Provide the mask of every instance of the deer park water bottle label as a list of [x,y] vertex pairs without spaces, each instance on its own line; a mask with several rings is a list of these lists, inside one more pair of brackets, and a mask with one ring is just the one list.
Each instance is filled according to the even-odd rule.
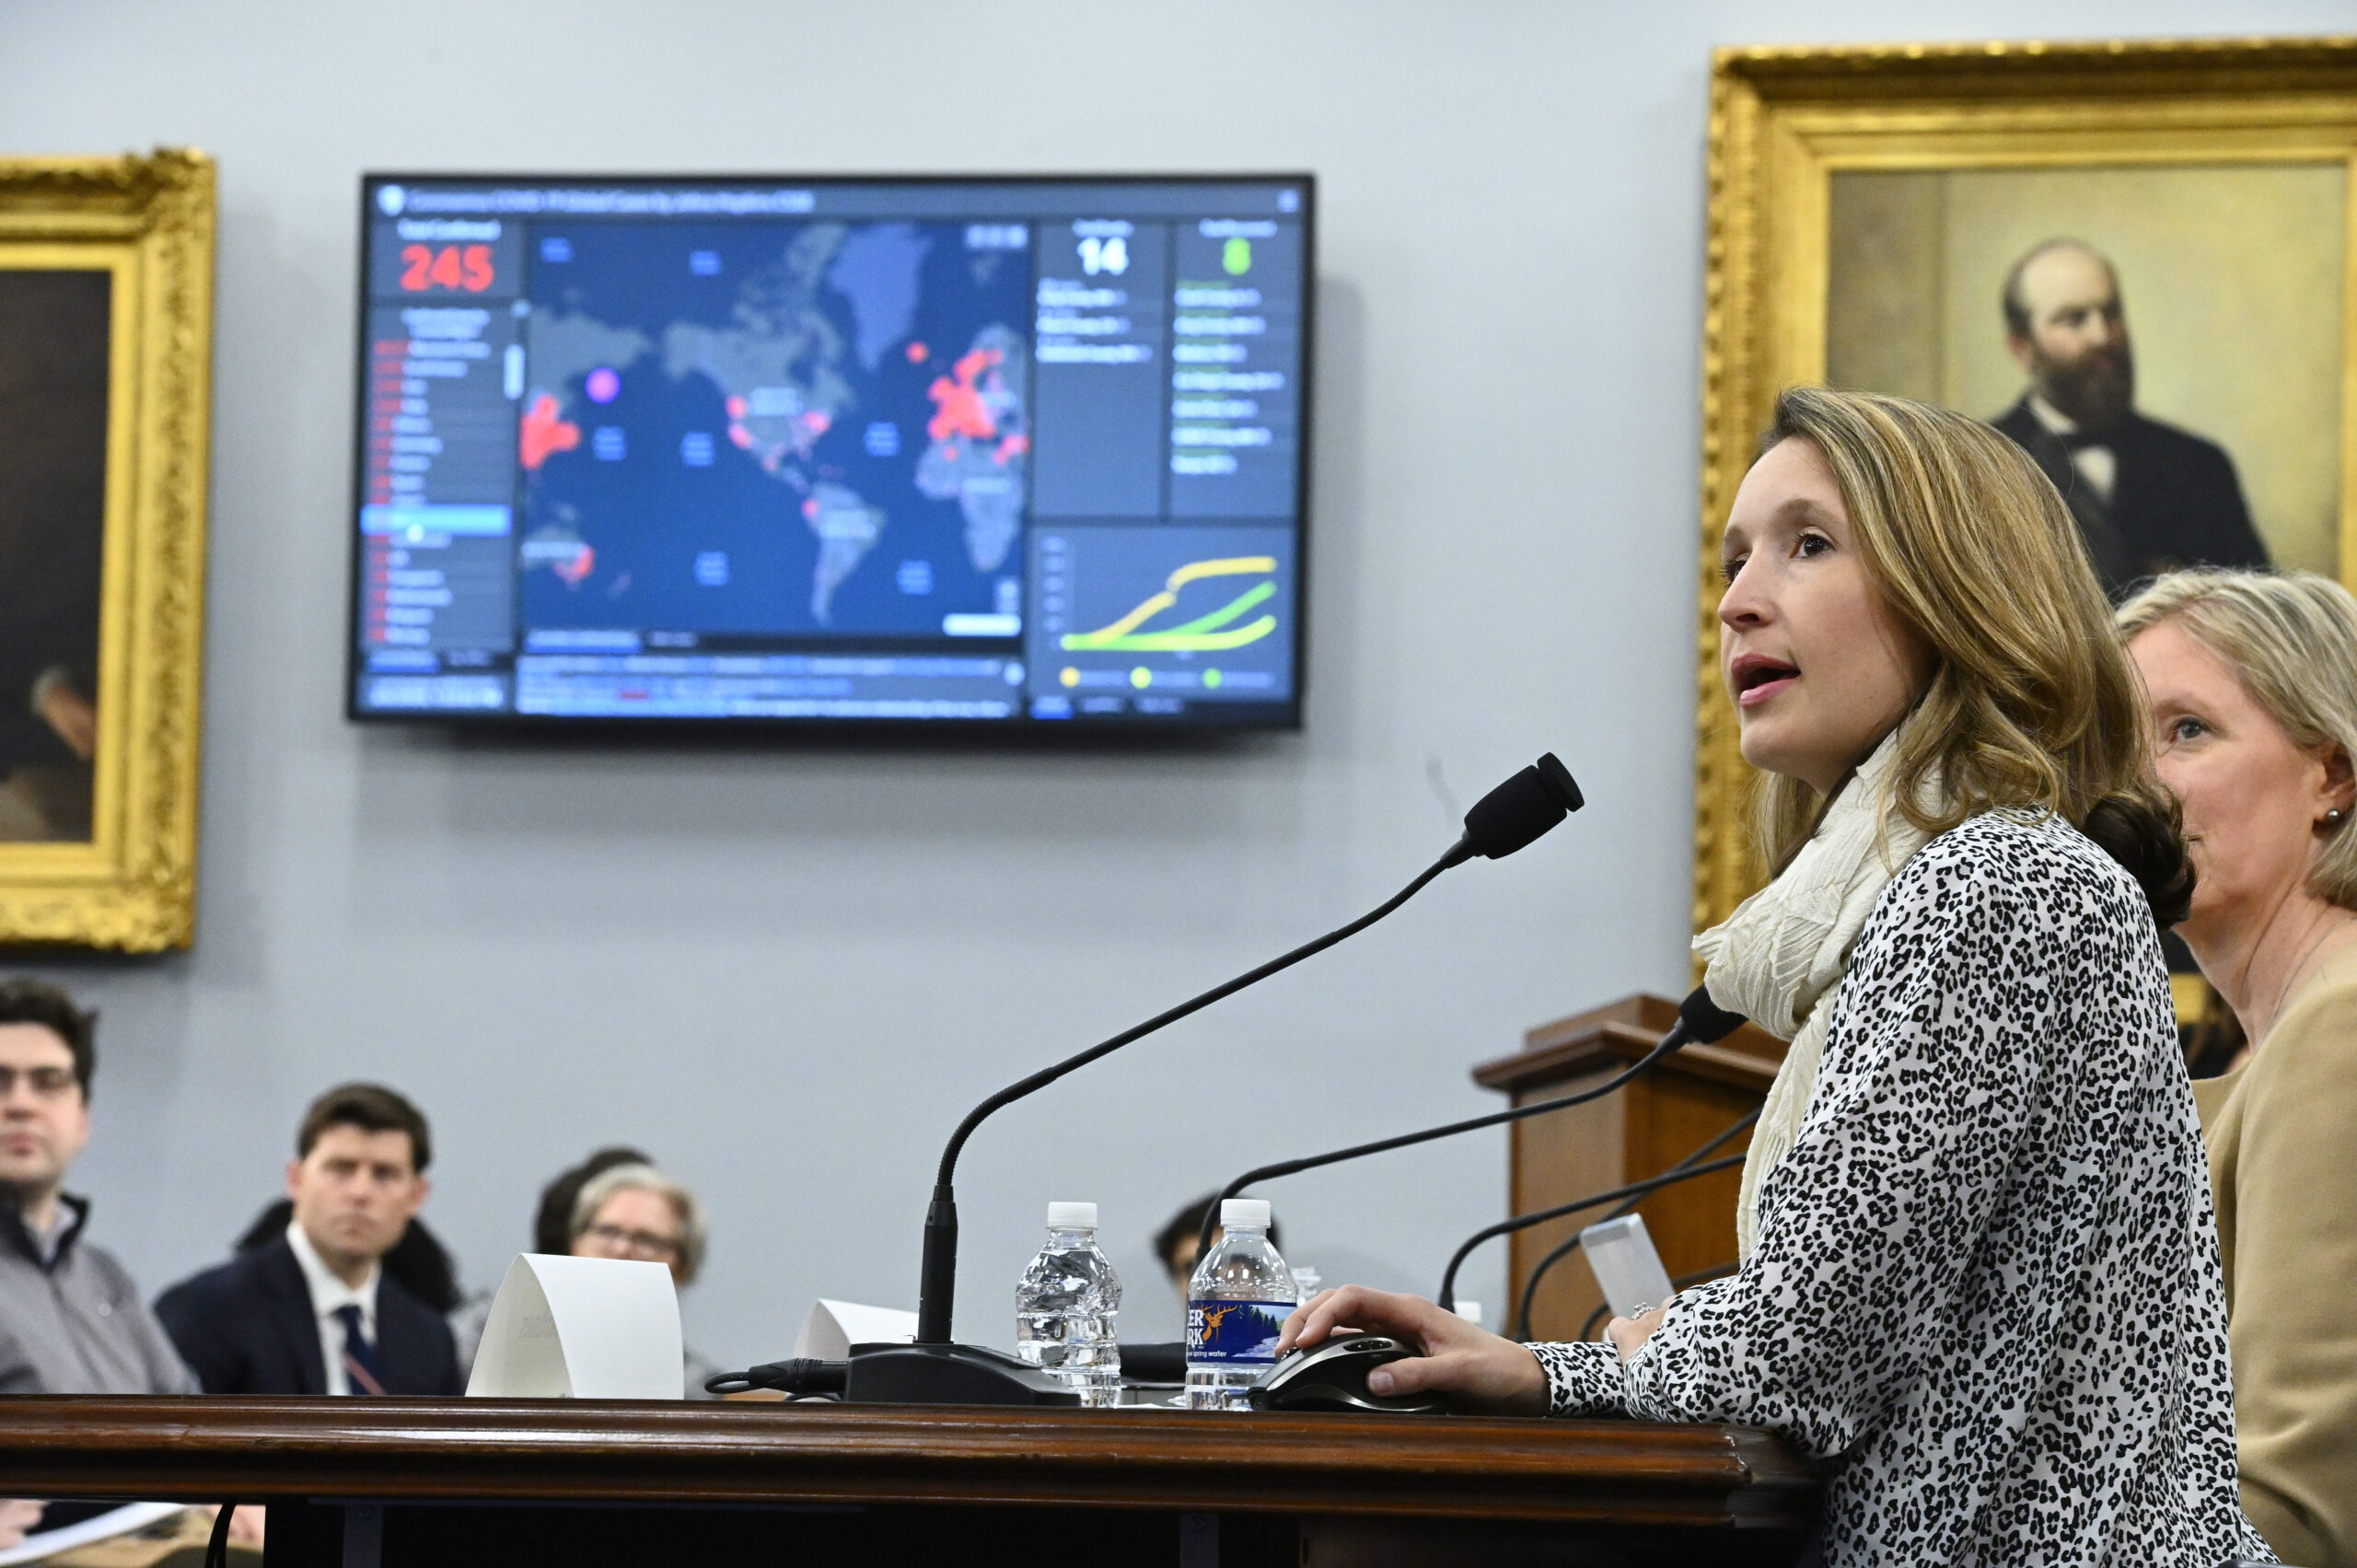
[[1296,1307],[1295,1302],[1214,1300],[1195,1299],[1189,1302],[1186,1358],[1190,1364],[1270,1365],[1276,1359],[1276,1346],[1283,1323]]

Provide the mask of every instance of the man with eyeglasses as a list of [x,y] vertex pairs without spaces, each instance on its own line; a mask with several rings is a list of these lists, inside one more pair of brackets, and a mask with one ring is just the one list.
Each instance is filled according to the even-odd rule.
[[[198,1384],[145,1305],[132,1278],[112,1254],[82,1239],[91,1204],[62,1191],[65,1173],[90,1136],[89,1086],[94,1069],[94,1014],[79,1010],[64,992],[38,981],[0,981],[0,1394],[171,1394],[198,1392]],[[41,1502],[0,1499],[0,1548],[12,1547],[45,1517]]]
[[197,1383],[144,1303],[131,1277],[112,1254],[83,1239],[90,1202],[62,1191],[66,1173],[90,1135],[89,1086],[94,1067],[94,1014],[80,1011],[64,992],[38,981],[0,981],[0,1393],[151,1394],[197,1392]]

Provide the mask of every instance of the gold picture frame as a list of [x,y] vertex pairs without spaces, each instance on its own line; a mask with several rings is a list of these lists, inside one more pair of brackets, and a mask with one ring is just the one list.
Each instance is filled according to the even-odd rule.
[[[1748,826],[1752,781],[1717,670],[1718,549],[1727,513],[1782,388],[1827,380],[1836,307],[1856,303],[1835,281],[1836,218],[1855,234],[1847,191],[1898,190],[1930,175],[1964,181],[2018,177],[2068,188],[2075,171],[2115,182],[2190,171],[2313,169],[2340,192],[2340,211],[2311,221],[2312,285],[2338,324],[2323,340],[2324,434],[2311,445],[2303,564],[2330,552],[2332,572],[2357,587],[2357,39],[1724,49],[1714,54],[1709,145],[1698,644],[1694,929],[1719,923],[1762,880]],[[1944,279],[1944,343],[1959,343],[1957,322],[1984,322],[1990,346],[2004,346],[1996,278],[1982,272],[1962,281]],[[1990,418],[1995,411],[1954,393],[1989,377],[1948,369],[1936,380],[1966,412]],[[1967,233],[1986,257],[1991,217],[2015,215],[1980,198]],[[2131,320],[2141,313],[2135,281],[2125,265],[2114,270]]]
[[[0,290],[17,291],[12,332],[50,338],[23,353],[0,417],[43,418],[39,436],[0,429],[0,455],[12,450],[41,484],[20,483],[19,495],[88,494],[87,509],[24,503],[0,513],[0,551],[47,563],[76,551],[97,603],[81,636],[94,649],[75,723],[33,737],[63,756],[78,792],[61,817],[70,830],[17,830],[0,842],[0,944],[51,944],[139,951],[189,947],[193,935],[215,196],[215,164],[197,152],[164,149],[145,157],[0,158]],[[91,389],[73,409],[104,412],[102,431],[80,412],[60,417],[36,377],[53,364]],[[59,431],[104,474],[75,489],[41,455]],[[17,573],[22,605],[0,617],[0,645],[20,636],[43,605],[72,596],[33,588]],[[28,728],[25,690],[0,691],[0,723]],[[52,299],[89,299],[98,331],[79,331],[80,317],[49,308]],[[69,552],[53,541],[91,525]],[[71,685],[62,668],[43,680]]]

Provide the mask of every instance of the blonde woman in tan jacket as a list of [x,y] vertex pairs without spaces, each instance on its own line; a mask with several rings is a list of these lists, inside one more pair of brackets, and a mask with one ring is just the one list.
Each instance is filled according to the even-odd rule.
[[2227,1287],[2241,1492],[2246,1511],[2284,1561],[2321,1568],[2357,1568],[2357,832],[2350,823],[2357,806],[2357,599],[2322,576],[2197,570],[2166,575],[2126,603],[2118,617],[2152,704],[2161,776],[2179,796],[2199,880],[2189,917],[2177,929],[2240,1022],[2250,1045],[2224,1075],[2194,1085],[2211,1167]]

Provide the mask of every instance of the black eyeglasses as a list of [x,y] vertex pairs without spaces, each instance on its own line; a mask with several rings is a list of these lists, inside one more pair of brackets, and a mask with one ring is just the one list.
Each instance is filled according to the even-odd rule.
[[44,1066],[22,1070],[0,1063],[0,1100],[12,1096],[21,1076],[37,1098],[47,1100],[61,1098],[79,1082],[72,1067]]

